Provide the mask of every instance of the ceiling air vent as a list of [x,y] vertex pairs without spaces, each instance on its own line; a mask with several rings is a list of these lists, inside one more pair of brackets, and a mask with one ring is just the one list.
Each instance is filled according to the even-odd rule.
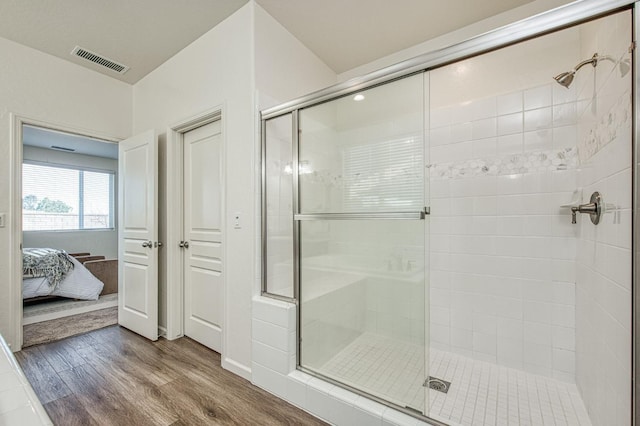
[[76,150],[77,149],[70,148],[54,145],[53,146],[52,144],[51,149],[68,152],[75,152]]
[[120,74],[126,73],[129,69],[129,67],[122,64],[116,62],[105,57],[80,47],[76,46],[71,53],[72,55],[77,56],[94,63],[112,70]]

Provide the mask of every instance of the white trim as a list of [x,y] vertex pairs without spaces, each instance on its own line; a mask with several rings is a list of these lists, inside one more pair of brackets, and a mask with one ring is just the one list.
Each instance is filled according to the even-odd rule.
[[252,372],[250,368],[244,365],[239,363],[236,361],[229,358],[223,357],[221,363],[223,368],[249,381],[253,380],[252,379]]
[[8,344],[14,352],[21,350],[23,342],[22,275],[22,260],[21,255],[22,233],[22,178],[21,174],[22,166],[23,126],[27,125],[39,127],[55,131],[73,134],[102,140],[108,142],[118,143],[122,138],[66,124],[54,123],[11,112],[9,116],[10,122],[10,174],[12,181],[10,185],[9,209],[10,213],[9,224],[10,229],[9,242],[9,275],[10,287],[9,291],[10,309],[10,318],[12,322],[13,335]]
[[183,218],[182,217],[182,147],[183,133],[178,131],[178,126],[167,130],[167,141],[165,163],[165,209],[166,231],[164,245],[166,260],[166,338],[172,340],[183,336],[184,330],[182,314],[183,308],[182,254],[178,246],[181,239]]
[[[96,311],[112,307],[118,307],[118,300],[116,296],[112,299],[78,307],[69,306],[69,308],[64,310],[35,315],[23,318],[23,326],[26,325],[38,323],[55,319],[67,317],[73,315]],[[71,303],[77,303],[76,301]]]
[[166,334],[167,330],[166,327],[160,326],[158,326],[158,333],[159,337],[163,337],[166,338]]
[[[183,136],[186,132],[218,120],[221,120],[222,144],[222,156],[224,160],[222,166],[222,201],[223,261],[226,262],[226,209],[226,139],[224,105],[220,105],[182,120],[170,126],[167,130],[167,140],[165,164],[166,170],[165,179],[166,185],[165,192],[166,232],[164,248],[166,252],[166,296],[167,300],[166,313],[166,338],[172,340],[184,336],[184,304],[183,257],[178,245],[182,238],[183,228],[183,201],[182,197],[183,181]],[[221,327],[223,336],[222,347],[223,354],[227,346],[225,338],[224,321]],[[223,302],[227,293],[226,288],[227,282],[225,273],[223,273]],[[223,303],[223,318],[226,318],[226,303]]]

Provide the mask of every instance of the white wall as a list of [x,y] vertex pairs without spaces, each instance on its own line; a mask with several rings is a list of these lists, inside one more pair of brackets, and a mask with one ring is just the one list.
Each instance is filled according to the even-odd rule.
[[[336,74],[325,64],[263,9],[256,4],[255,9],[254,35],[256,100],[256,119],[259,119],[258,111],[323,88],[336,83]],[[259,325],[256,330],[256,324],[263,324],[253,312],[253,350],[252,361],[253,383],[265,387],[262,378],[274,373],[264,361],[263,357],[265,346],[259,342],[269,338],[256,331],[263,330]],[[254,242],[256,249],[254,294],[259,294],[260,284],[261,240],[260,223],[260,191],[256,190],[254,197],[256,213],[256,230]],[[259,160],[261,154],[259,126],[256,126],[254,151],[256,160],[254,172],[255,188],[260,188],[261,177],[261,164]],[[273,355],[291,368],[295,368],[295,353],[283,351],[279,347]],[[284,287],[290,284],[288,273],[278,275],[286,280]],[[291,334],[288,338],[293,342]],[[290,216],[286,212],[283,216]]]
[[[153,127],[159,133],[162,147],[167,127],[184,119],[217,106],[223,106],[223,131],[225,147],[226,186],[225,190],[226,224],[223,232],[226,249],[226,284],[223,355],[223,365],[248,374],[251,364],[251,298],[257,292],[258,260],[256,255],[257,233],[257,203],[253,195],[258,189],[255,171],[259,169],[256,149],[259,139],[257,132],[257,110],[254,100],[257,85],[275,99],[284,100],[318,88],[335,81],[335,74],[329,74],[329,78],[316,81],[329,72],[318,71],[319,60],[251,1],[230,17],[187,47],[136,84],[133,89],[134,134]],[[166,279],[160,287],[161,326],[165,320]],[[242,222],[240,230],[228,225],[236,211],[241,214]],[[297,73],[285,74],[285,69],[295,69]],[[161,228],[166,229],[166,223],[161,223]],[[304,77],[305,71],[309,71],[309,77]]]
[[627,67],[631,58],[628,49],[631,42],[631,12],[625,12],[605,19],[586,24],[581,28],[582,56],[587,59],[595,52],[609,57],[594,68],[587,66],[579,71],[574,82],[578,91],[578,110],[579,148],[581,167],[578,179],[584,190],[583,202],[587,202],[593,190],[601,192],[608,209],[598,226],[592,224],[587,215],[579,217],[580,231],[577,258],[576,301],[576,339],[577,383],[593,425],[630,425],[631,355],[631,284],[631,261],[632,213],[631,208],[632,148],[631,72]]
[[262,8],[255,4],[255,80],[256,88],[259,93],[259,108],[264,109],[337,83],[337,77],[334,72]]
[[[127,137],[131,130],[131,86],[81,67],[7,40],[0,38],[0,56],[6,59],[0,62],[0,167],[0,212],[7,213],[8,226],[0,229],[0,276],[10,277],[9,251],[19,258],[18,242],[10,246],[10,232],[15,220],[10,214],[12,208],[10,196],[12,179],[10,175],[11,168],[10,113],[79,129],[85,129],[87,133],[113,137]],[[15,344],[13,317],[14,311],[10,279],[0,281],[0,331],[10,344]],[[20,282],[21,277],[12,277]]]
[[[336,83],[336,74],[260,6],[255,4],[255,65],[256,103],[259,111]],[[269,183],[269,208],[273,208],[269,225],[268,270],[271,291],[291,297],[293,284],[291,268],[282,268],[279,263],[291,261],[293,239],[291,221],[291,175],[276,176],[272,174]],[[291,115],[270,121],[269,137],[279,139],[281,142],[277,152],[271,149],[269,167],[283,168],[287,163],[291,163]],[[256,288],[260,287],[260,253],[261,236],[259,231],[256,235]],[[261,162],[255,161],[255,188],[261,188]],[[256,127],[255,157],[260,159],[261,153],[259,127]],[[261,210],[260,191],[255,191],[256,212]],[[259,215],[256,215],[256,230],[260,231]],[[282,194],[278,202],[276,193]]]
[[[252,5],[248,4],[184,49],[133,86],[133,122],[134,134],[150,129],[156,129],[163,143],[169,126],[199,113],[222,105],[224,149],[226,173],[225,204],[223,239],[225,247],[226,315],[223,321],[224,343],[223,363],[230,360],[247,369],[250,364],[250,313],[253,271],[254,201],[249,195],[254,192],[253,173],[253,153],[254,119],[253,108]],[[160,326],[166,325],[166,277],[161,275],[160,292]],[[228,225],[234,212],[239,212],[243,218],[240,230]],[[166,235],[167,224],[161,222],[160,235]],[[162,198],[164,173],[161,167],[161,184],[159,191]],[[162,250],[160,263],[165,265],[168,259],[162,259]],[[161,156],[166,154],[161,142]],[[166,164],[162,157],[158,164]],[[161,210],[161,221],[165,217]]]
[[[70,253],[77,252],[89,252],[93,255],[102,255],[109,259],[117,258],[117,228],[112,229],[81,230],[69,231],[29,231],[23,232],[23,247],[50,247],[62,249]],[[30,146],[23,146],[23,159],[28,160],[59,165],[80,166],[103,170],[113,171],[116,175],[116,181],[115,188],[117,188],[117,181],[118,161],[114,159],[72,153],[68,153]],[[114,208],[114,213],[117,212],[117,204]],[[115,198],[117,200],[117,193]]]

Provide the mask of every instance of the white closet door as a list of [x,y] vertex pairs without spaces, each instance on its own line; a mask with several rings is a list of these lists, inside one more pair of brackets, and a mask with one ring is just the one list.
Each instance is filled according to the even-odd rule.
[[185,334],[212,349],[220,352],[222,339],[223,256],[222,251],[223,240],[222,227],[222,147],[221,122],[217,121],[184,133],[184,239],[186,243],[184,251],[184,289]]
[[157,138],[154,131],[148,131],[119,143],[118,246],[119,257],[118,270],[118,320],[120,325],[152,340],[158,340],[158,304],[157,187],[158,175]]

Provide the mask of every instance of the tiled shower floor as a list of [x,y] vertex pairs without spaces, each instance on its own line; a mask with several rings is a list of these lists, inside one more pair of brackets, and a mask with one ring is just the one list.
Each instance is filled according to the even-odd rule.
[[[478,426],[484,425],[507,426],[522,425],[591,426],[583,403],[575,385],[469,358],[448,352],[431,349],[429,375],[452,382],[447,394],[429,390],[429,416],[447,423]],[[320,370],[323,374],[401,405],[420,410],[424,409],[424,362],[420,346],[371,333],[364,333],[326,363]]]

